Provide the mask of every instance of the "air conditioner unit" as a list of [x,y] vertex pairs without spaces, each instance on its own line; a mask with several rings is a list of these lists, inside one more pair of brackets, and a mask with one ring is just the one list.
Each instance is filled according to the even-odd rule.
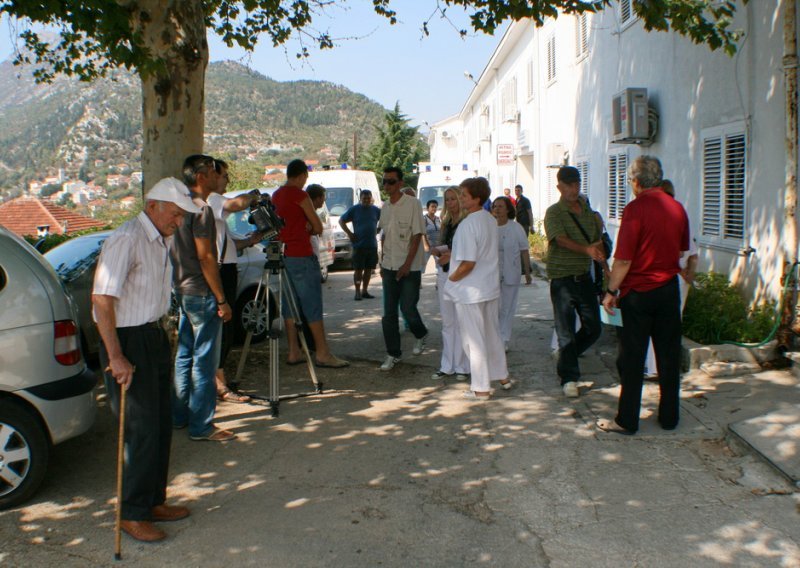
[[628,88],[613,97],[612,102],[612,130],[611,141],[621,143],[637,143],[648,139],[650,135],[648,121],[648,96],[646,88]]
[[447,139],[451,137],[451,134],[447,131],[446,130],[442,130],[440,133],[440,137],[443,139]]
[[547,166],[554,167],[559,167],[565,165],[566,163],[568,151],[566,145],[561,143],[549,143],[547,150]]

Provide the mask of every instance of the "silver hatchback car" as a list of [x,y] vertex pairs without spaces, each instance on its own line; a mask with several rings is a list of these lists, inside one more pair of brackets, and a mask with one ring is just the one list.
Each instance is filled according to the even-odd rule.
[[0,510],[14,506],[32,496],[44,478],[51,446],[86,432],[93,423],[95,415],[94,389],[97,377],[87,368],[81,352],[75,309],[60,280],[51,266],[32,246],[0,226]]

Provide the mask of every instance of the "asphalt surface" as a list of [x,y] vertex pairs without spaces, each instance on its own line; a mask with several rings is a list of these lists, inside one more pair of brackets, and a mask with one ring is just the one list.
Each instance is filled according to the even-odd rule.
[[[754,454],[728,441],[727,423],[747,413],[748,383],[735,379],[714,382],[694,372],[684,380],[682,423],[673,433],[660,430],[655,422],[656,384],[645,388],[641,431],[631,438],[600,432],[593,426],[597,417],[613,417],[618,389],[614,368],[615,338],[611,327],[581,362],[584,378],[580,399],[565,399],[561,393],[550,353],[552,319],[547,284],[540,280],[522,288],[508,360],[517,389],[499,391],[489,403],[463,401],[464,382],[430,380],[439,363],[440,329],[433,275],[425,275],[420,306],[430,332],[427,352],[412,357],[413,336],[403,333],[404,358],[391,373],[377,370],[385,355],[381,329],[380,281],[374,280],[374,300],[353,301],[352,272],[336,272],[325,286],[325,322],[334,353],[353,362],[344,370],[317,369],[324,394],[282,401],[276,418],[266,402],[218,405],[218,425],[235,430],[239,438],[226,444],[189,441],[185,430],[174,432],[169,501],[191,507],[189,519],[162,525],[170,537],[160,544],[143,544],[123,535],[123,560],[113,561],[116,429],[101,392],[97,424],[89,433],[55,448],[45,485],[25,507],[0,513],[0,566],[301,566],[596,566],[698,567],[709,566],[800,566],[800,528],[796,488]],[[268,395],[269,359],[267,344],[259,344],[248,355],[241,389],[251,394]],[[306,367],[279,365],[281,394],[289,395],[313,390]],[[784,391],[759,390],[774,396],[798,391],[785,372],[766,380]],[[234,351],[227,365],[233,375],[240,351]]]

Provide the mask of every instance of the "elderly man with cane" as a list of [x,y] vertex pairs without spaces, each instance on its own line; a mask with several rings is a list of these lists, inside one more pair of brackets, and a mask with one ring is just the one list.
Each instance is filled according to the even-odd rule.
[[[169,309],[172,272],[169,251],[172,236],[183,221],[185,213],[200,213],[186,186],[173,177],[160,180],[146,195],[144,210],[135,218],[122,225],[105,241],[97,267],[93,289],[94,317],[102,339],[100,358],[112,409],[125,423],[120,427],[125,444],[122,491],[117,495],[121,519],[117,527],[138,540],[148,542],[162,540],[167,536],[154,522],[179,520],[190,515],[186,507],[165,505],[172,428],[170,395],[171,381],[170,346],[160,320]],[[127,413],[120,403],[126,400]]]

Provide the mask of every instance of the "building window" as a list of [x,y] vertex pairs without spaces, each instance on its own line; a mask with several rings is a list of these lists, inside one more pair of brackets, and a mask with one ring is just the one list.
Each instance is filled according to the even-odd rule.
[[621,220],[623,211],[627,203],[628,198],[627,193],[627,176],[628,158],[627,153],[622,153],[610,154],[608,165],[608,219]]
[[534,58],[529,58],[527,65],[527,97],[529,100],[533,98],[535,93],[535,75]]
[[703,131],[702,218],[700,235],[702,240],[739,247],[745,237],[746,155],[747,145],[743,124],[726,126]]
[[513,77],[504,84],[502,91],[502,109],[503,121],[515,121],[517,113],[517,84],[516,77]]
[[635,15],[632,4],[632,0],[619,0],[619,13],[620,25],[623,26],[629,23],[635,19]]
[[578,160],[575,166],[579,171],[581,180],[580,183],[580,192],[588,198],[589,196],[589,164],[588,160]]
[[557,187],[557,169],[553,167],[547,167],[546,180],[547,187],[545,193],[547,202],[544,207],[548,207],[560,200],[560,193]]
[[547,71],[547,80],[548,84],[554,82],[556,79],[556,41],[555,34],[551,34],[546,41]]
[[576,58],[580,59],[584,57],[588,54],[589,44],[589,35],[588,14],[584,13],[576,16],[575,22],[576,24]]

